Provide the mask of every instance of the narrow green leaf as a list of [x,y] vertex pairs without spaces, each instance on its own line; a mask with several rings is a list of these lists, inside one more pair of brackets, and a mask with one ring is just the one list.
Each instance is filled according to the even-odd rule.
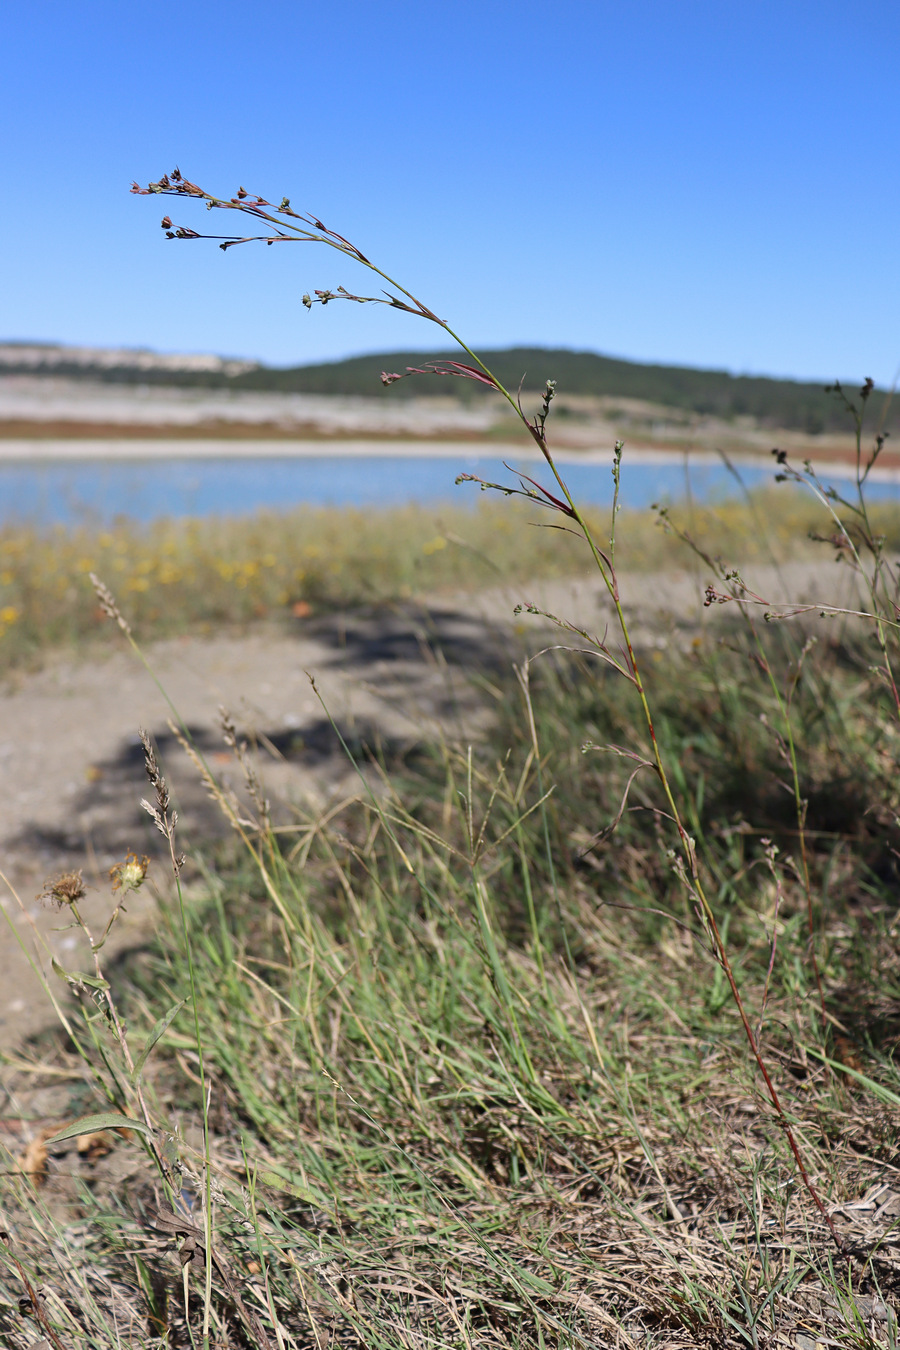
[[151,1132],[145,1123],[113,1112],[107,1112],[84,1117],[71,1124],[46,1141],[48,1145],[60,1142],[83,1135],[102,1131],[102,1130],[126,1128],[138,1131],[146,1135]]
[[54,972],[75,987],[85,987],[100,990],[105,990],[109,988],[109,983],[104,979],[76,972],[67,972],[53,956],[51,962]]
[[152,1050],[185,1005],[186,1000],[182,1000],[157,1021],[136,1061],[132,1075],[133,1082],[138,1083],[144,1066]]
[[322,1196],[318,1196],[308,1189],[291,1182],[272,1171],[267,1170],[257,1172],[257,1179],[265,1185],[289,1194],[319,1209],[328,1203]]
[[870,1090],[873,1094],[888,1104],[900,1106],[900,1096],[893,1092],[876,1081],[840,1062],[830,1059],[820,1052],[810,1047],[805,1047],[807,1053],[811,1054],[832,1069],[839,1071],[854,1079]]
[[545,1296],[554,1295],[556,1291],[553,1285],[546,1280],[523,1267],[514,1261],[510,1261],[510,1265],[516,1277],[526,1288],[530,1288]]

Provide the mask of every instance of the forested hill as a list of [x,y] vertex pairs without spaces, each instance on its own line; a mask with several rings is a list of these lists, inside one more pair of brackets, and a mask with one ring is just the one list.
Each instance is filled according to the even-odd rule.
[[[516,391],[524,374],[526,390],[539,391],[547,378],[556,379],[559,393],[593,395],[642,400],[689,412],[727,417],[749,415],[768,425],[800,429],[813,433],[847,427],[847,415],[840,408],[833,394],[826,394],[822,384],[752,376],[733,376],[726,372],[632,362],[595,354],[562,349],[516,348],[478,353],[492,371],[509,389]],[[399,352],[356,357],[338,362],[285,369],[259,368],[243,373],[232,382],[236,387],[337,394],[376,394],[381,388],[381,371],[401,373],[430,359],[468,359],[449,351],[427,357],[421,353]],[[448,377],[410,377],[384,391],[387,398],[479,390],[479,386]],[[855,397],[857,387],[850,385],[847,391]],[[881,405],[884,395],[875,400]]]
[[[479,353],[505,386],[515,390],[524,375],[526,391],[540,391],[546,378],[556,379],[560,393],[640,400],[686,412],[731,418],[745,414],[773,427],[797,428],[812,433],[847,429],[848,421],[833,394],[826,394],[822,384],[753,376],[735,376],[723,371],[645,364],[580,351],[521,347]],[[340,395],[361,395],[394,399],[452,393],[475,398],[484,390],[475,384],[450,378],[412,377],[385,389],[380,380],[381,371],[399,372],[432,359],[460,359],[459,350],[428,355],[421,352],[377,353],[328,363],[282,368],[210,357],[160,355],[149,353],[0,343],[0,373],[42,375],[97,380],[107,383],[133,383]],[[871,400],[870,421],[877,421],[886,396],[881,392]],[[900,424],[900,400],[891,408],[890,422]],[[847,387],[854,399],[858,392],[858,380]]]

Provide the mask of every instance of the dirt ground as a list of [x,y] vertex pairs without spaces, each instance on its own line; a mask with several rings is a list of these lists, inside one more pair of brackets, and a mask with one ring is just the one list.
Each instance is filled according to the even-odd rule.
[[[599,582],[581,580],[441,598],[428,606],[411,603],[389,614],[336,614],[308,620],[293,633],[274,631],[160,642],[147,651],[152,670],[214,769],[238,788],[240,776],[221,737],[218,709],[226,706],[243,735],[256,745],[260,771],[279,818],[287,821],[298,806],[320,808],[361,788],[328,716],[332,717],[349,743],[401,747],[438,735],[460,743],[479,738],[491,718],[490,674],[554,642],[573,641],[534,615],[512,616],[516,602],[529,602],[601,633],[611,609]],[[55,652],[39,672],[17,677],[0,695],[0,868],[7,880],[0,887],[0,1049],[11,1050],[48,1021],[50,1011],[32,962],[53,982],[50,953],[67,969],[83,969],[88,954],[68,918],[36,899],[46,880],[64,870],[81,868],[89,888],[83,911],[89,923],[102,927],[112,907],[107,870],[130,850],[160,858],[160,840],[140,802],[148,792],[138,731],[143,726],[153,735],[179,811],[181,844],[186,850],[228,828],[167,726],[171,713],[162,692],[110,625],[108,653],[81,660]],[[705,575],[671,572],[664,575],[632,575],[623,585],[624,599],[634,615],[636,646],[656,647],[691,641],[701,625],[721,621],[722,610],[702,608]],[[834,575],[804,564],[786,570],[756,569],[754,582],[767,599],[803,601],[826,593],[834,603]],[[134,897],[115,935],[114,951],[143,944],[154,927],[154,895],[149,885]],[[165,866],[160,859],[152,869],[165,885]],[[328,711],[327,715],[308,676],[312,675]]]

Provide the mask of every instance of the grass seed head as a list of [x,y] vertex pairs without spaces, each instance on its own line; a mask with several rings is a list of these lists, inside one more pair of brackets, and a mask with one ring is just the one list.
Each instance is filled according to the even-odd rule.
[[156,807],[146,802],[141,803],[154,818],[158,827],[165,836],[167,832],[165,825],[170,799],[167,785],[158,764],[153,746],[148,733],[141,727],[139,735],[144,752],[146,773],[156,797]]
[[131,637],[131,629],[121,612],[112,593],[94,572],[90,572],[89,576],[95,592],[100,607],[103,613],[115,621],[123,633],[127,636]]

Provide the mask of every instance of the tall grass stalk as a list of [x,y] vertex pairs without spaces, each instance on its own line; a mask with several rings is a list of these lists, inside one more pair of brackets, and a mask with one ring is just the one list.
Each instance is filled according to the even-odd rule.
[[[523,475],[516,487],[490,483],[465,473],[456,481],[475,481],[485,488],[535,501],[568,519],[583,538],[614,608],[624,648],[623,664],[612,655],[605,641],[595,639],[593,645],[632,684],[641,707],[655,771],[677,836],[680,854],[673,862],[686,892],[698,910],[714,955],[724,973],[753,1058],[759,1070],[806,1189],[830,1231],[838,1250],[843,1250],[839,1234],[809,1174],[804,1157],[765,1060],[737,981],[731,956],[706,891],[693,839],[685,828],[656,732],[648,695],[621,600],[615,560],[616,534],[623,443],[617,442],[613,457],[614,501],[607,549],[600,547],[590,522],[574,499],[554,459],[546,433],[556,382],[547,380],[539,411],[529,417],[523,409],[520,396],[507,389],[451,326],[344,237],[325,226],[319,218],[294,212],[287,197],[276,207],[258,195],[255,199],[244,192],[225,200],[205,191],[177,171],[144,189],[134,184],[132,191],[140,195],[161,195],[201,200],[208,209],[243,213],[262,223],[265,233],[249,237],[236,235],[209,236],[164,219],[162,225],[171,239],[217,238],[223,251],[256,238],[269,244],[288,241],[318,243],[337,251],[377,276],[390,288],[377,297],[350,293],[341,286],[303,297],[307,308],[336,301],[388,305],[440,327],[474,363],[448,361],[381,375],[385,385],[410,375],[434,375],[467,379],[492,388],[509,404],[536,445],[555,482],[554,491]],[[876,611],[876,626],[899,713],[900,699],[894,682],[881,620]],[[481,916],[483,934],[490,950],[490,930]],[[869,589],[875,602],[876,584]],[[857,474],[861,493],[862,470]]]

